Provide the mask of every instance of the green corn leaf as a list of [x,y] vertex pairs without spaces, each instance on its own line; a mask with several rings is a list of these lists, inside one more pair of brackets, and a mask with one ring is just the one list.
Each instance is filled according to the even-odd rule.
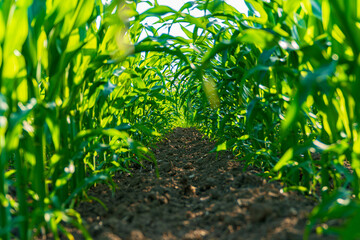
[[[4,17],[2,5],[0,5],[0,44],[3,43],[5,36],[5,26],[6,26]],[[1,66],[1,62],[0,64]]]
[[3,55],[2,51],[3,53],[1,46],[0,48],[0,68],[2,65],[2,56],[3,58],[2,54]]
[[8,107],[7,101],[4,95],[0,93],[0,116],[4,116],[7,111],[9,110],[9,105]]
[[144,12],[140,15],[140,19],[139,20],[141,21],[148,17],[152,16],[154,17],[158,17],[162,16],[166,14],[172,13],[176,13],[176,11],[171,8],[167,6],[162,5],[158,5]]
[[312,13],[317,19],[322,20],[322,11],[320,3],[316,0],[311,0]]
[[[21,52],[22,46],[24,43],[27,37],[28,33],[28,27],[27,8],[22,8],[16,7],[14,11],[11,11],[7,22],[5,35],[4,42],[3,53],[3,57],[5,60],[9,56],[13,54],[15,50]],[[1,21],[0,19],[0,23],[1,25]],[[21,26],[20,30],[19,26]]]
[[293,186],[289,187],[286,187],[282,190],[285,192],[294,191],[298,191],[306,193],[309,191],[306,187],[302,186]]
[[280,170],[285,166],[291,163],[292,163],[293,156],[294,150],[295,149],[292,148],[288,149],[278,162],[274,167],[273,170],[274,171],[276,172]]
[[256,97],[258,98],[253,99],[248,105],[248,107],[246,111],[246,125],[248,129],[252,128],[252,124],[256,121],[253,120],[256,118],[256,115],[258,112],[256,108],[260,100],[260,98]]
[[189,31],[188,29],[181,25],[180,26],[181,28],[188,38],[191,39],[193,35],[193,32]]
[[[51,7],[47,9],[47,13],[46,22],[50,28],[57,24],[64,19],[67,14],[69,14],[75,10],[78,3],[78,0],[57,0],[53,2]],[[92,0],[90,0],[91,3]]]
[[78,143],[78,141],[79,141],[90,138],[97,137],[102,136],[100,135],[113,136],[118,137],[122,139],[128,139],[129,137],[129,135],[125,132],[120,131],[116,129],[104,129],[101,128],[97,129],[91,129],[80,131],[73,140],[74,143]]
[[252,14],[255,14],[256,11],[260,16],[258,17],[259,16],[246,17],[245,19],[250,21],[262,24],[266,24],[268,20],[268,15],[266,11],[263,7],[262,3],[259,2],[255,0],[245,0],[245,2]]
[[80,10],[76,18],[76,20],[74,24],[74,28],[77,28],[81,26],[87,22],[92,15],[93,11],[95,5],[93,0],[84,0],[82,1],[81,1],[78,7]]
[[179,12],[183,12],[183,10],[191,8],[193,5],[194,7],[195,2],[186,2],[179,10]]
[[60,150],[60,128],[56,114],[54,111],[48,110],[48,113],[46,119],[47,127],[48,125],[51,135],[51,137],[53,141],[55,149],[58,151]]
[[296,122],[300,111],[300,107],[299,102],[295,100],[296,101],[293,101],[289,109],[286,113],[285,120],[282,122],[281,127],[281,134],[282,138],[284,138],[289,134],[290,130],[294,125]]
[[215,152],[216,151],[217,152],[222,151],[226,151],[227,149],[227,142],[226,141],[221,144],[217,145]]
[[[195,27],[202,29],[207,29],[207,25],[209,22],[209,20],[207,18],[203,17],[196,17],[189,15],[191,14],[183,14],[183,16],[185,15],[184,20],[178,20],[179,22],[183,22],[182,21],[190,24],[191,25],[195,25]],[[198,34],[197,33],[197,29],[194,29],[194,33]]]
[[27,8],[32,5],[33,1],[34,0],[18,0],[20,1],[16,1],[16,6],[18,7],[22,7]]
[[[220,0],[215,0],[217,1],[210,1],[206,4],[202,4],[198,6],[198,9],[201,10],[208,10],[213,14],[215,14],[220,13],[225,14],[225,13],[230,15],[239,14],[239,12],[232,6],[228,4],[224,1]],[[207,7],[206,9],[204,8]]]
[[259,29],[247,29],[245,30],[244,30],[242,35],[238,37],[238,41],[241,42],[250,44],[254,44],[258,46],[263,49],[268,49],[273,47],[277,44],[276,37],[271,33],[265,30]]
[[322,3],[321,10],[322,8],[322,21],[324,28],[324,30],[327,30],[329,27],[330,19],[330,15],[331,13],[329,0],[323,0]]

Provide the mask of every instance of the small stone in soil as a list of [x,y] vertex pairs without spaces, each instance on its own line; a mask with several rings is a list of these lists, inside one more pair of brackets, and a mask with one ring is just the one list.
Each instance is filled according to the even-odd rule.
[[249,208],[250,219],[253,223],[265,221],[265,220],[272,212],[272,208],[268,204],[258,203],[253,203]]
[[137,230],[132,230],[134,231],[131,231],[130,235],[129,240],[145,240],[147,239],[143,234],[141,231]]

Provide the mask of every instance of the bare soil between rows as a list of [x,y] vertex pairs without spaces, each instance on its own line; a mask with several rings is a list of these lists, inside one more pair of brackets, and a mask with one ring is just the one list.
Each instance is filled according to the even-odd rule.
[[[155,169],[151,167],[133,169],[132,174],[122,173],[114,179],[118,188],[114,193],[105,185],[99,184],[89,190],[88,195],[97,197],[107,206],[107,211],[102,205],[95,201],[81,203],[77,210],[81,215],[89,232],[94,239],[134,240],[213,239],[303,239],[303,234],[307,219],[316,202],[296,192],[284,193],[279,183],[270,183],[258,176],[256,169],[248,168],[245,173],[241,161],[235,161],[232,155],[226,152],[218,154],[209,152],[215,147],[215,143],[210,141],[193,128],[177,128],[158,144],[154,151],[159,167],[160,178],[156,178]],[[312,233],[309,239],[330,239]],[[82,238],[73,230],[75,239]]]

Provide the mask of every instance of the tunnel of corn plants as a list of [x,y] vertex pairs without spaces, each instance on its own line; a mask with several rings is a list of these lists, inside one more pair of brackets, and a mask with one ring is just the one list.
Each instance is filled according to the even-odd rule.
[[[162,1],[138,0],[2,0],[0,7],[0,239],[293,239],[360,239],[360,0],[237,0],[244,6],[240,10],[225,0]],[[293,220],[301,222],[296,231],[289,230]],[[182,2],[177,9],[169,2]]]

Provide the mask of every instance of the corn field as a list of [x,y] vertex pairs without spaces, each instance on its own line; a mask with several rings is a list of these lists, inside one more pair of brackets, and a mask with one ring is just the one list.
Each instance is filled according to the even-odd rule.
[[[334,232],[342,239],[360,239],[360,125],[360,0],[244,0],[249,13],[241,13],[223,0],[204,0],[188,1],[178,10],[150,1],[132,1],[114,0],[104,3],[99,0],[2,0],[0,6],[0,239],[29,239],[51,232],[56,240],[60,233],[70,237],[63,224],[70,224],[80,229],[86,238],[91,238],[83,226],[81,216],[73,209],[79,202],[88,197],[85,190],[99,182],[113,185],[112,176],[118,172],[128,172],[130,165],[151,161],[156,168],[156,160],[148,147],[175,126],[187,124],[195,127],[219,142],[216,151],[230,150],[249,166],[257,166],[263,170],[262,177],[283,182],[285,191],[296,190],[320,200],[319,204],[311,213],[305,235],[317,224],[335,219],[344,219],[343,224],[335,228],[317,227],[318,232]],[[173,24],[180,24],[184,36],[172,35],[170,30]],[[149,9],[140,14],[137,10],[139,2],[149,5]],[[144,24],[148,18],[156,18],[157,25]],[[168,34],[159,34],[160,29],[169,28]],[[192,14],[193,9],[203,13],[200,17]]]

